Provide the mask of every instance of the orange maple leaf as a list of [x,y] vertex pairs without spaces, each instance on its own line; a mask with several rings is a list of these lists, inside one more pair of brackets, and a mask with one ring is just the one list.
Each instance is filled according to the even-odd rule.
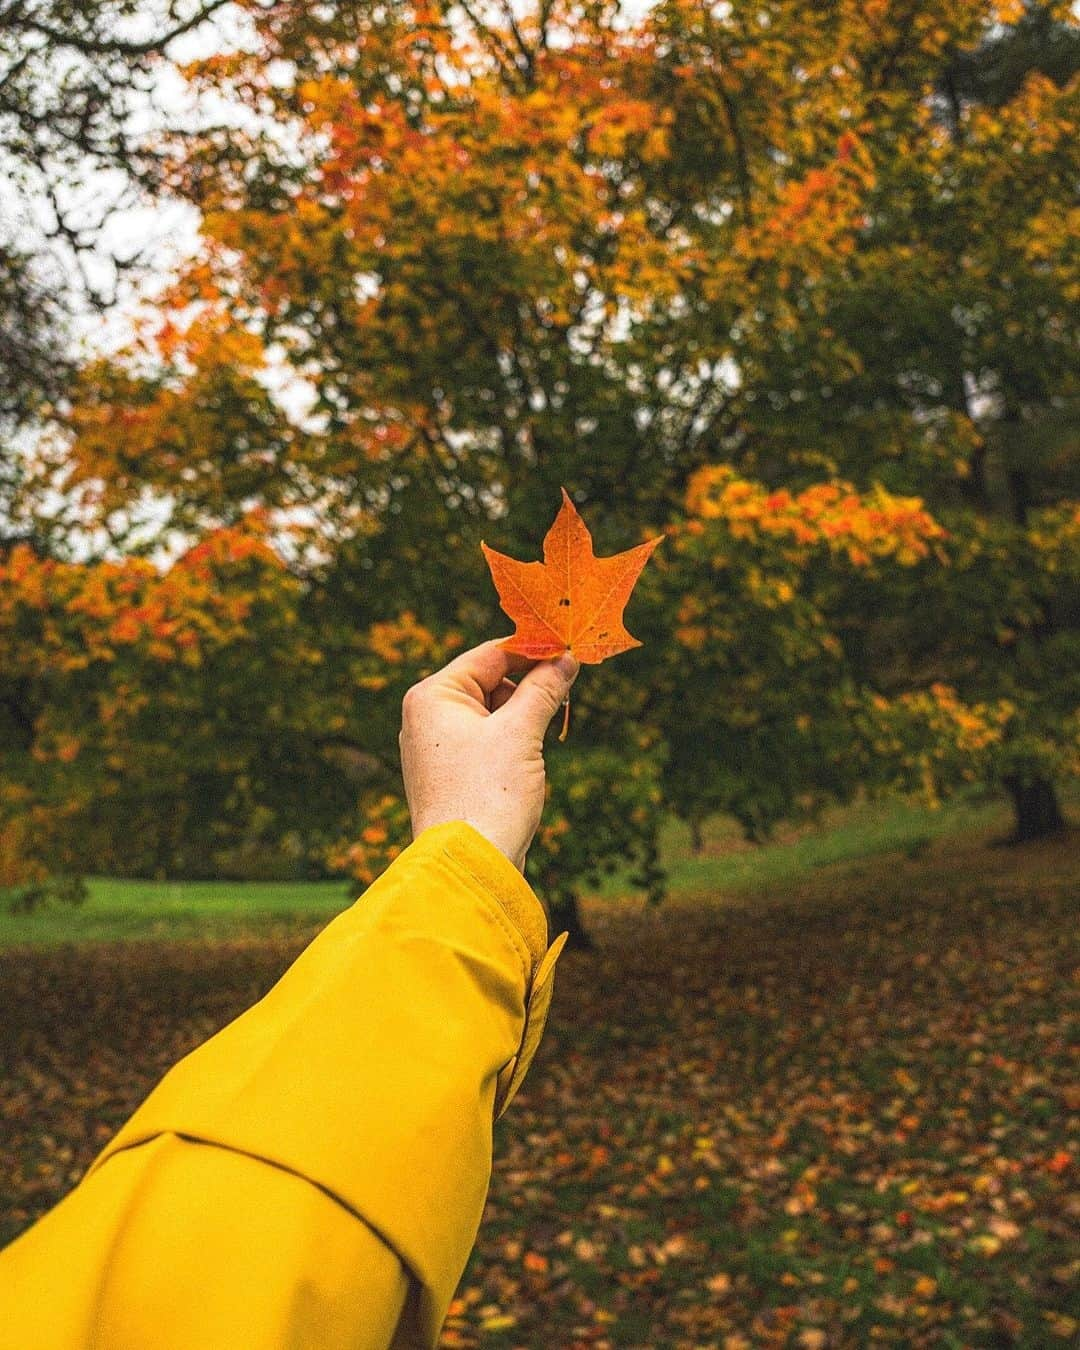
[[550,658],[569,650],[581,663],[598,663],[613,655],[642,644],[623,627],[622,613],[643,567],[663,535],[607,558],[597,558],[593,553],[592,536],[564,488],[562,506],[543,542],[543,562],[522,563],[480,543],[505,612],[516,624],[516,632],[500,644],[506,649],[534,659]]

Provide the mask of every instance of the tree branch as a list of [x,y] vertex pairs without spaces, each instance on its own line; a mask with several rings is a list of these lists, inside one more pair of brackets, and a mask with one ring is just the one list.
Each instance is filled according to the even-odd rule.
[[[16,14],[13,21],[6,24],[12,30],[37,33],[57,45],[88,55],[115,55],[130,58],[144,57],[162,52],[172,41],[199,26],[215,13],[234,0],[209,0],[202,8],[164,33],[140,42],[131,42],[120,39],[83,35],[57,28],[32,16],[22,17]],[[6,16],[0,16],[1,24]]]

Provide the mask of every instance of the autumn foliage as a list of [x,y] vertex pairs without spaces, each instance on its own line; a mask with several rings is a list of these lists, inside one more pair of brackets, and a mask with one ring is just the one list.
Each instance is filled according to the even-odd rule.
[[[71,867],[143,847],[128,823],[134,793],[171,813],[168,837],[128,866],[214,870],[232,850],[289,850],[298,867],[346,866],[363,885],[408,837],[394,750],[403,690],[460,646],[502,631],[479,541],[514,559],[535,557],[562,483],[588,520],[603,558],[667,535],[634,593],[635,632],[642,644],[580,686],[575,737],[548,757],[552,799],[528,866],[552,904],[566,903],[610,863],[632,859],[642,888],[661,894],[655,835],[661,814],[734,813],[752,836],[862,788],[943,794],[962,784],[993,783],[1012,792],[1022,833],[1057,823],[1056,785],[1078,770],[1080,634],[1076,204],[1078,78],[1032,55],[1011,83],[969,74],[1024,48],[1032,9],[1016,0],[664,2],[629,20],[615,3],[453,6],[417,3],[248,5],[245,43],[186,69],[192,89],[238,111],[162,151],[170,190],[201,210],[201,250],[147,307],[128,348],[88,365],[39,445],[23,508],[35,515],[49,488],[68,503],[39,530],[59,556],[75,519],[108,525],[114,553],[75,563],[13,550],[0,571],[1,686],[17,749],[4,780],[5,857]],[[133,556],[147,498],[168,510],[159,534],[185,543],[163,572]],[[1039,6],[1064,32],[1077,27],[1069,4]]]

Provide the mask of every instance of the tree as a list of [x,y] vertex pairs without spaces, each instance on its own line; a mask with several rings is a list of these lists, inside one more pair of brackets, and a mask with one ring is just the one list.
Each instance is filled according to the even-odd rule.
[[[996,593],[1003,607],[1014,603],[1020,576],[1029,581],[1019,622],[1003,611],[989,616],[976,641],[970,617],[986,610],[985,597],[968,595],[965,606],[949,605],[955,623],[920,635],[918,622],[908,626],[908,647],[917,642],[924,666],[905,660],[903,679],[944,679],[968,700],[1009,697],[1018,708],[992,776],[1009,789],[1017,809],[1017,838],[1030,838],[1063,825],[1052,785],[1075,764],[1075,684],[1053,649],[1075,650],[1076,591],[1063,572],[1057,584],[1027,567],[1033,544],[1076,496],[1080,464],[1076,303],[1078,275],[1069,184],[1076,174],[1077,28],[1068,6],[1002,6],[997,15],[1017,20],[1013,28],[992,27],[968,53],[954,54],[960,34],[944,26],[905,34],[896,25],[896,62],[922,63],[925,89],[943,59],[948,61],[945,105],[931,93],[921,100],[871,82],[858,150],[874,168],[857,205],[865,214],[849,254],[837,253],[814,283],[819,342],[812,354],[829,377],[807,381],[785,332],[791,299],[805,305],[806,285],[780,285],[766,317],[778,337],[763,359],[767,395],[780,417],[758,423],[733,454],[735,464],[759,463],[760,432],[767,431],[772,446],[797,438],[827,452],[835,468],[864,483],[871,474],[898,491],[920,493],[958,537],[990,532],[1004,553],[1009,585]],[[835,188],[819,178],[806,206],[806,221],[835,204]]]
[[[171,45],[227,6],[228,0],[15,0],[2,0],[0,7],[0,147],[6,176],[17,190],[47,207],[45,235],[67,245],[67,262],[78,268],[90,248],[120,268],[126,257],[100,237],[109,213],[131,201],[133,192],[157,189],[158,155],[140,127],[138,113],[153,107],[155,86]],[[87,299],[101,301],[107,297],[97,282],[84,272]],[[86,191],[93,188],[94,210],[87,208]]]
[[255,513],[233,528],[211,532],[164,570],[141,558],[78,564],[40,557],[27,543],[16,544],[0,564],[0,651],[5,677],[0,692],[0,738],[5,748],[0,805],[0,886],[37,884],[50,872],[73,874],[91,867],[115,874],[214,876],[223,870],[222,850],[242,844],[271,847],[291,832],[292,821],[279,819],[278,803],[312,797],[311,825],[345,809],[326,773],[313,772],[319,752],[306,717],[301,739],[294,730],[304,698],[317,702],[317,689],[299,687],[304,673],[318,666],[322,654],[297,640],[297,583],[265,540],[265,522]]
[[[1052,782],[1075,769],[1075,585],[1070,410],[1076,391],[1074,207],[1076,82],[1031,73],[1000,107],[944,98],[941,82],[960,57],[1029,19],[1023,6],[986,0],[854,0],[813,8],[795,0],[710,5],[670,0],[630,23],[615,4],[370,4],[253,8],[255,48],[199,62],[190,79],[246,106],[253,117],[175,148],[169,185],[203,212],[203,253],[158,300],[159,314],[127,355],[85,369],[36,476],[110,523],[118,542],[141,493],[168,497],[173,526],[191,534],[228,527],[254,502],[291,526],[303,632],[325,654],[325,687],[360,751],[392,762],[397,696],[445,644],[502,630],[477,550],[480,536],[517,558],[532,556],[565,484],[588,514],[601,554],[667,529],[680,542],[671,563],[644,579],[633,625],[647,645],[579,682],[571,753],[552,757],[552,800],[530,873],[565,909],[586,879],[627,858],[657,896],[656,825],[664,803],[692,817],[704,804],[735,812],[753,835],[862,779],[939,791],[971,778]],[[388,774],[359,796],[363,829],[343,818],[337,855],[364,881],[400,842],[404,811]],[[346,633],[373,634],[409,615],[433,640],[379,675],[371,706],[350,707]],[[276,370],[308,392],[307,412],[292,415],[267,391]],[[1038,424],[1046,461],[1022,474],[1016,429]],[[983,586],[977,561],[993,539],[994,582]],[[1043,7],[1068,32],[1076,25],[1065,4]]]
[[84,0],[0,0],[0,169],[8,190],[0,220],[0,539],[22,536],[11,520],[15,481],[20,475],[19,428],[36,428],[68,383],[74,366],[68,319],[79,309],[104,311],[115,298],[117,277],[136,270],[141,256],[116,244],[107,226],[116,213],[158,191],[159,158],[138,124],[154,104],[153,92],[171,44],[222,10],[227,0]]
[[963,120],[965,105],[974,103],[1000,108],[1017,95],[1031,74],[1037,72],[1049,78],[1059,87],[1068,83],[1080,69],[1080,32],[1068,21],[1071,17],[1063,7],[1038,0],[1024,0],[1022,11],[1014,5],[1009,25],[995,25],[976,46],[957,52],[941,77],[940,91],[948,101],[954,132]]

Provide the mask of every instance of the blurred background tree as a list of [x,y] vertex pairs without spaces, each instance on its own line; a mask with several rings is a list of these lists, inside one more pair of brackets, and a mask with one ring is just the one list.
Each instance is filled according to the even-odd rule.
[[[244,636],[276,653],[248,700],[208,680],[197,696],[216,709],[223,756],[199,789],[209,804],[240,797],[268,845],[285,837],[366,882],[407,837],[395,762],[398,701],[409,683],[467,642],[504,629],[477,544],[534,557],[565,484],[585,512],[599,552],[613,552],[667,529],[673,542],[645,574],[629,626],[646,645],[586,672],[570,742],[551,754],[551,800],[529,873],[572,928],[574,900],[607,867],[635,865],[635,881],[657,897],[657,828],[663,812],[729,812],[763,838],[780,821],[865,789],[915,788],[933,797],[967,782],[1003,785],[1014,799],[1019,838],[1062,827],[1056,784],[1078,771],[1077,24],[1069,4],[936,0],[666,0],[633,18],[614,2],[238,4],[248,39],[184,72],[200,96],[245,111],[149,149],[156,184],[202,212],[200,253],[153,299],[127,351],[84,364],[39,443],[19,507],[60,554],[75,529],[106,521],[114,549],[135,551],[141,504],[165,510],[161,538],[197,539],[269,521],[293,606],[294,643],[261,636],[280,616],[249,610]],[[175,811],[169,867],[193,866],[210,818]],[[183,720],[159,760],[159,799],[189,802],[192,787],[165,766],[183,763]],[[34,508],[48,493],[66,503],[46,521]]]
[[11,506],[20,466],[11,437],[56,400],[70,377],[74,355],[69,322],[73,312],[105,311],[116,301],[118,279],[138,268],[144,256],[140,247],[125,244],[109,227],[127,207],[156,193],[161,185],[159,159],[145,132],[170,44],[194,31],[227,4],[221,0],[0,0],[0,168],[6,187],[0,215],[0,548],[12,533]]
[[[160,185],[159,165],[144,132],[168,46],[223,8],[224,0],[88,0],[0,0],[0,171],[5,187],[0,203],[0,563],[20,541],[31,541],[39,555],[65,551],[65,539],[34,512],[19,511],[27,440],[39,434],[71,383],[78,360],[74,326],[79,317],[108,311],[115,303],[120,278],[139,274],[143,250],[125,245],[109,226],[135,202],[153,197]],[[21,651],[9,651],[0,672],[0,745],[5,753],[0,791],[14,790],[11,756],[27,751],[43,701],[52,695],[25,674]],[[26,874],[26,852],[13,846],[14,825],[0,856],[0,884]],[[38,832],[26,817],[17,833],[24,839]],[[41,862],[31,868],[39,883],[48,870]],[[35,851],[48,852],[40,837]],[[19,790],[19,803],[32,799]]]

